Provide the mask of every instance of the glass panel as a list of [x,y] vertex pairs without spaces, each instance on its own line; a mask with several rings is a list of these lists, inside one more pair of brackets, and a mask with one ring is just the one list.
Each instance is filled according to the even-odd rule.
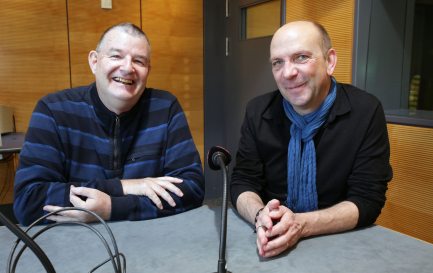
[[416,3],[414,20],[411,66],[409,98],[409,110],[433,110],[433,35],[431,35],[433,27],[433,1],[417,0]]
[[270,36],[280,27],[281,15],[281,0],[272,0],[263,3],[247,7],[242,10],[243,14],[245,30],[243,37],[247,39],[255,38],[259,37]]

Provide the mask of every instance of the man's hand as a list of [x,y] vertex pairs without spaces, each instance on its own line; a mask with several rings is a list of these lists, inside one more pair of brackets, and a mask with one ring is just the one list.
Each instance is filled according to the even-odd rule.
[[[74,207],[83,208],[94,212],[98,215],[105,220],[109,220],[111,213],[111,200],[110,196],[99,190],[85,187],[77,187],[71,186],[70,193],[70,201]],[[63,211],[50,216],[46,219],[58,222],[68,221],[72,221],[91,222],[96,220],[96,218],[90,214],[82,211],[71,210],[69,211]],[[43,209],[49,212],[53,212],[63,208],[58,206],[46,205]],[[85,197],[85,201],[80,198]]]
[[291,210],[286,207],[282,206],[278,200],[270,200],[257,219],[256,227],[257,233],[257,244],[259,255],[266,257],[270,257],[278,255],[290,247],[294,246],[302,236],[302,224],[297,221],[296,216]]
[[162,203],[160,197],[166,201],[171,206],[175,208],[176,204],[174,200],[168,192],[169,191],[175,194],[180,197],[184,196],[183,195],[182,191],[176,186],[174,184],[182,183],[183,180],[173,177],[165,176],[165,177],[134,179],[121,180],[122,185],[123,189],[125,195],[130,194],[147,196],[159,209],[163,209]]

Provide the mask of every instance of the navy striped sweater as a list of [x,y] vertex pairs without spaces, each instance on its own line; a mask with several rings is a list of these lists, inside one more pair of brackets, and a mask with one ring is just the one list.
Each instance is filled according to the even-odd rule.
[[[130,111],[118,116],[105,107],[97,94],[95,83],[91,85],[65,90],[45,96],[37,104],[31,118],[15,178],[15,188],[14,213],[21,224],[28,225],[44,214],[43,205],[72,206],[69,200],[69,191],[70,185],[94,188],[102,191],[111,196],[112,205],[111,220],[135,220],[148,219],[175,214],[200,206],[204,197],[204,179],[199,155],[191,136],[187,121],[180,105],[175,97],[170,92],[147,88],[138,102]],[[119,179],[170,176],[183,179],[183,183],[177,185],[184,194],[182,198],[170,193],[177,205],[174,209],[162,199],[164,210],[159,210],[147,196],[125,195]]]

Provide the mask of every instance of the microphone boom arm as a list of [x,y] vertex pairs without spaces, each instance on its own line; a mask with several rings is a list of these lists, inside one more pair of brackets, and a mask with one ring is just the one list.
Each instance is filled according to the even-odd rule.
[[221,218],[220,239],[219,256],[218,265],[218,269],[217,273],[230,273],[226,268],[226,257],[225,253],[226,249],[227,222],[227,202],[228,172],[228,166],[231,160],[231,156],[229,152],[222,147],[218,146],[214,146],[208,151],[207,160],[209,168],[213,170],[217,170],[221,169],[223,172],[223,194],[222,199]]
[[228,173],[228,168],[225,163],[221,156],[219,156],[218,161],[219,165],[223,171],[223,195],[222,202],[221,217],[220,240],[219,256],[218,267],[218,273],[231,273],[226,270],[226,258],[225,260],[226,254],[225,255],[226,247],[227,224],[227,195]]

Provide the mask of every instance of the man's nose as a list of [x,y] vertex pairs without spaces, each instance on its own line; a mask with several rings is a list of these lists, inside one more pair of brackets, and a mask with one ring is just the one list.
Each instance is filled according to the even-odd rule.
[[285,62],[283,68],[283,77],[286,78],[290,78],[297,75],[298,71],[298,69],[296,65],[291,62]]
[[132,58],[128,57],[125,57],[123,60],[122,64],[121,69],[125,71],[130,72],[134,71],[134,67],[133,65]]

